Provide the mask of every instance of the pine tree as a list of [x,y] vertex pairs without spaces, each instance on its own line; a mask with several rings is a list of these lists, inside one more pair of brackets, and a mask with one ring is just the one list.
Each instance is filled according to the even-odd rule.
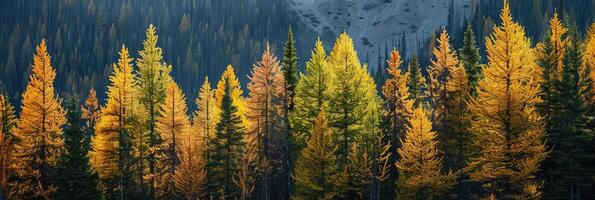
[[[339,77],[333,83],[331,87],[331,99],[329,105],[329,121],[334,130],[336,142],[340,143],[338,152],[340,164],[347,172],[349,187],[355,187],[355,178],[351,172],[353,167],[350,160],[350,150],[355,138],[360,136],[365,133],[370,133],[373,126],[366,126],[369,117],[378,117],[374,113],[379,113],[378,108],[381,102],[375,89],[376,87],[371,77],[366,70],[367,65],[362,67],[360,63],[354,48],[352,39],[344,32],[337,39],[329,57],[329,65],[335,77]],[[346,195],[350,195],[356,191],[351,191]]]
[[[161,139],[156,131],[156,120],[159,116],[159,112],[158,105],[164,101],[165,93],[168,83],[171,78],[169,74],[171,70],[171,66],[166,65],[162,60],[162,49],[157,47],[158,37],[156,34],[156,29],[151,23],[146,32],[146,38],[143,44],[143,48],[139,53],[140,57],[137,61],[138,71],[139,98],[147,113],[147,118],[145,123],[149,131],[147,144],[149,149],[158,147],[161,143]],[[158,159],[155,154],[155,151],[148,151],[140,150],[140,157],[144,159],[147,152],[146,156],[149,166],[149,194],[151,198],[155,198],[155,188],[157,187],[155,177],[160,170],[158,164]],[[141,187],[145,188],[144,179],[140,179]],[[139,171],[144,172],[144,166],[141,164]],[[145,144],[145,141],[140,142]]]
[[332,136],[332,131],[328,126],[324,111],[320,111],[311,129],[309,139],[308,137],[307,146],[301,151],[297,160],[295,170],[293,176],[295,183],[294,193],[296,199],[335,199],[341,197],[345,188],[346,180],[346,174],[341,167],[336,156],[337,146],[334,142]]
[[[228,65],[222,75],[216,86],[215,95],[216,103],[219,108],[222,104],[223,97],[225,93],[225,80],[228,80],[230,85],[230,93],[232,101],[237,108],[239,113],[238,114],[242,121],[244,127],[249,127],[249,123],[245,116],[247,109],[245,105],[245,98],[243,97],[244,93],[241,87],[238,79],[235,74],[234,69],[232,65]],[[221,110],[221,108],[218,109]]]
[[547,156],[543,140],[543,126],[542,119],[535,110],[535,106],[540,100],[538,94],[539,90],[538,77],[539,70],[535,64],[533,52],[530,47],[530,42],[521,26],[512,20],[507,0],[501,14],[502,26],[496,26],[491,36],[487,38],[486,44],[489,62],[484,71],[484,79],[479,82],[477,98],[471,100],[469,107],[474,120],[470,123],[474,136],[474,143],[478,149],[478,154],[470,159],[468,166],[471,180],[481,183],[487,191],[483,194],[494,194],[496,198],[538,198],[533,189],[540,187],[535,177],[540,162]]
[[232,180],[233,176],[239,172],[239,163],[241,156],[244,152],[244,128],[237,108],[234,104],[232,96],[232,88],[228,79],[224,78],[224,88],[225,93],[222,97],[220,119],[216,126],[216,132],[215,136],[210,142],[208,148],[212,154],[207,165],[207,195],[210,197],[228,199],[232,199],[238,193],[238,189],[233,184]]
[[[250,144],[249,147],[256,148],[252,152],[258,154],[257,159],[260,163],[265,160],[274,163],[279,164],[271,168],[279,171],[265,171],[258,173],[263,175],[262,180],[263,191],[265,198],[270,195],[271,189],[280,192],[283,190],[282,185],[272,185],[271,182],[284,179],[282,172],[288,173],[287,162],[287,155],[282,153],[287,144],[287,135],[284,135],[284,117],[285,107],[284,98],[285,84],[283,76],[283,72],[276,57],[271,54],[268,43],[262,56],[261,61],[254,65],[253,70],[250,76],[250,82],[248,83],[249,97],[246,102],[247,112],[245,114],[251,125],[248,129],[247,134],[251,137],[257,138],[254,144]],[[277,174],[277,177],[267,177],[266,174]]]
[[197,143],[192,134],[187,134],[183,137],[178,156],[180,160],[180,164],[174,176],[174,179],[178,195],[186,199],[202,199],[204,197],[204,193],[206,182],[206,173],[205,169],[206,161],[201,148],[208,148],[205,145]]
[[105,192],[109,198],[116,199],[123,199],[132,198],[132,168],[132,139],[131,135],[134,124],[135,116],[134,110],[138,105],[136,89],[137,85],[131,64],[132,60],[129,55],[127,48],[123,46],[119,54],[119,58],[118,63],[114,65],[114,70],[110,76],[110,84],[107,90],[107,102],[105,106],[101,108],[99,118],[95,128],[96,133],[92,140],[93,151],[91,153],[93,165],[98,172]]
[[421,70],[418,59],[416,55],[414,55],[407,69],[406,75],[407,77],[407,86],[410,95],[409,99],[414,101],[414,106],[418,106],[424,101],[425,97],[424,91],[426,91],[427,87],[426,80],[422,75]]
[[215,128],[216,124],[219,120],[219,106],[216,101],[214,89],[212,89],[209,80],[206,76],[205,81],[201,87],[198,97],[195,102],[197,106],[197,110],[193,113],[193,134],[198,138],[197,142],[199,142],[204,148],[199,149],[195,151],[202,151],[203,155],[202,156],[208,163],[210,155],[207,147],[210,140],[215,137]]
[[156,195],[160,198],[175,199],[176,187],[174,180],[175,175],[180,163],[180,159],[178,155],[181,150],[182,138],[189,137],[190,125],[189,117],[187,115],[187,108],[185,95],[177,84],[172,80],[167,84],[168,86],[165,92],[165,96],[164,101],[159,104],[160,113],[156,123],[156,128],[157,132],[163,139],[163,146],[162,151],[163,155],[160,162],[161,168],[159,184],[159,191]]
[[439,153],[437,149],[438,144],[437,133],[432,130],[432,123],[426,110],[420,106],[415,109],[412,116],[409,121],[409,125],[406,129],[405,138],[401,141],[402,145],[398,150],[400,156],[396,164],[401,173],[398,182],[399,187],[398,192],[406,198],[413,199],[433,199],[438,197],[449,190],[454,180],[454,175],[450,172],[443,175],[442,168],[442,157],[438,155]]
[[89,146],[86,134],[83,129],[83,123],[82,114],[79,108],[78,99],[72,96],[67,105],[67,109],[66,116],[67,122],[64,127],[63,137],[64,141],[64,151],[56,167],[56,183],[57,189],[54,195],[54,199],[71,199],[75,200],[82,199],[100,199],[100,192],[97,187],[98,181],[98,173],[91,168],[89,156]]
[[16,117],[14,112],[14,108],[9,102],[7,97],[1,94],[0,95],[0,152],[2,152],[0,155],[0,198],[11,199],[11,195],[14,194],[14,190],[12,188],[13,184],[10,183],[11,178],[15,176],[10,166],[13,162],[13,157],[14,147],[15,141],[12,132],[16,124]]
[[565,53],[561,79],[555,82],[554,95],[555,101],[551,108],[556,111],[549,116],[554,124],[552,124],[552,128],[548,134],[548,145],[551,149],[548,158],[544,161],[543,170],[545,174],[544,197],[548,199],[587,199],[592,198],[590,191],[593,183],[590,179],[593,174],[593,168],[588,166],[594,162],[595,157],[590,153],[591,149],[590,144],[593,137],[593,129],[588,127],[589,122],[594,116],[589,110],[589,105],[586,98],[590,91],[582,89],[584,84],[590,84],[590,78],[582,76],[582,53],[579,46],[579,40],[573,37],[573,41],[568,43],[568,47]]
[[318,38],[312,51],[310,59],[306,64],[306,69],[305,74],[300,74],[300,78],[296,87],[296,95],[294,100],[295,104],[294,111],[291,113],[290,118],[292,125],[292,129],[293,133],[296,138],[299,148],[304,147],[309,137],[309,129],[317,117],[319,112],[328,109],[330,98],[330,88],[332,79],[333,79],[331,70],[328,65],[327,58],[322,41]]
[[479,49],[476,44],[475,35],[472,28],[471,24],[469,23],[464,34],[463,45],[459,52],[459,56],[461,61],[464,66],[470,85],[469,89],[471,94],[475,94],[476,87],[478,83],[482,77],[482,68],[480,64],[480,60],[481,58],[479,53]]
[[20,114],[14,134],[16,140],[14,157],[15,161],[13,166],[16,171],[19,178],[19,194],[18,198],[30,199],[31,198],[50,198],[55,189],[51,182],[53,169],[60,155],[60,151],[63,145],[63,141],[61,135],[61,127],[65,122],[64,111],[60,104],[61,100],[54,92],[54,80],[56,76],[56,72],[52,67],[50,57],[47,52],[45,40],[42,40],[40,44],[36,47],[36,52],[33,60],[32,73],[29,78],[29,82],[22,96],[22,110]]

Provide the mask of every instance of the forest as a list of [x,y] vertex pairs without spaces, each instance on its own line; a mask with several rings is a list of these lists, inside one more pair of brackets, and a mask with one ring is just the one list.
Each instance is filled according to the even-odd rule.
[[[64,54],[68,48],[49,42],[40,34],[37,40],[28,35],[26,41],[39,41],[30,55],[16,55],[11,46],[8,60],[0,60],[0,64],[10,62],[31,63],[28,70],[5,68],[1,81],[7,89],[0,90],[0,199],[174,199],[305,199],[595,199],[595,23],[583,25],[588,17],[556,10],[548,17],[541,37],[535,37],[512,13],[510,4],[505,0],[498,11],[498,19],[476,28],[478,21],[466,22],[462,34],[450,26],[441,28],[428,44],[429,48],[416,53],[405,52],[405,47],[396,45],[382,58],[375,73],[367,61],[361,62],[349,32],[340,33],[331,45],[319,38],[311,42],[313,49],[299,54],[293,29],[288,27],[278,54],[273,43],[259,43],[245,25],[245,36],[227,38],[240,43],[241,47],[216,51],[251,51],[243,56],[227,58],[212,57],[212,62],[226,62],[224,70],[196,72],[193,49],[188,47],[187,62],[169,58],[163,44],[172,45],[171,38],[160,38],[161,31],[170,32],[150,23],[143,29],[142,44],[109,44],[113,49],[105,50],[100,43],[94,53],[76,51],[72,54]],[[175,31],[175,43],[214,42],[226,39],[192,38],[182,22]],[[59,67],[75,61],[93,67],[66,74]],[[126,40],[100,34],[105,44]],[[280,30],[267,25],[257,38]],[[247,59],[254,63],[248,68],[236,67]],[[249,16],[241,5],[230,9]],[[217,2],[206,1],[194,7],[211,6]],[[118,30],[137,32],[120,23]],[[106,75],[104,80],[98,80],[97,70]],[[107,67],[92,64],[104,63],[103,58],[110,61]],[[92,75],[80,79],[85,70]],[[217,27],[224,36],[226,27]],[[26,77],[16,76],[18,70]],[[96,11],[90,5],[86,11]],[[213,28],[205,24],[204,31]]]

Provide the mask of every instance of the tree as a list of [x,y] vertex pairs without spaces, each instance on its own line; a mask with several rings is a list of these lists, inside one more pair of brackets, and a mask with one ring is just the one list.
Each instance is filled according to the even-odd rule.
[[432,123],[429,118],[426,110],[420,106],[415,109],[407,127],[405,137],[401,142],[402,146],[398,148],[399,159],[395,164],[401,173],[398,181],[399,189],[399,193],[404,195],[406,198],[419,199],[433,199],[448,191],[453,183],[455,176],[450,172],[443,175],[442,168],[442,157],[438,155],[439,153],[437,149],[438,144],[437,133],[432,130]]
[[288,38],[284,46],[283,66],[283,70],[285,83],[285,95],[288,111],[294,111],[294,106],[295,90],[298,80],[298,73],[297,62],[298,60],[292,28],[289,26],[288,34]]
[[0,152],[3,152],[0,155],[0,198],[5,198],[9,199],[14,192],[12,188],[13,184],[10,183],[11,178],[15,176],[15,175],[10,166],[13,161],[14,146],[15,142],[12,133],[16,124],[16,117],[14,112],[14,108],[9,102],[7,97],[1,94],[0,95]]
[[100,199],[100,192],[97,187],[98,181],[98,173],[92,169],[89,157],[89,146],[86,134],[83,129],[83,123],[82,114],[79,108],[78,99],[72,96],[67,105],[67,109],[66,116],[67,122],[64,127],[63,137],[64,143],[64,152],[57,164],[56,169],[56,183],[57,189],[54,195],[54,199],[71,199],[75,200],[82,199]]
[[425,97],[424,91],[426,91],[427,87],[426,80],[422,75],[421,70],[418,59],[415,54],[412,59],[407,68],[406,77],[407,75],[407,87],[409,91],[410,96],[407,98],[414,101],[414,106],[418,106],[424,101]]
[[538,198],[534,188],[539,188],[539,182],[534,178],[540,163],[547,155],[543,139],[543,124],[542,119],[536,111],[535,106],[540,100],[538,95],[539,89],[538,69],[535,63],[533,52],[530,47],[530,42],[521,26],[511,19],[509,5],[506,0],[501,15],[502,25],[495,27],[493,32],[486,42],[489,64],[484,70],[484,79],[479,82],[477,98],[471,100],[469,105],[473,120],[470,125],[474,135],[474,144],[478,149],[477,155],[473,156],[468,164],[471,180],[481,183],[487,191],[483,194],[494,194],[496,198]]
[[[351,173],[353,167],[350,160],[350,150],[355,138],[367,133],[372,132],[371,128],[378,128],[365,123],[370,123],[369,117],[377,117],[381,101],[376,90],[376,86],[372,78],[366,70],[367,66],[361,66],[353,45],[353,40],[346,33],[342,33],[337,39],[329,57],[329,65],[332,71],[334,77],[339,77],[333,83],[331,87],[331,98],[329,105],[329,121],[334,130],[336,142],[340,143],[338,152],[340,164],[347,171],[348,181],[348,187],[355,188],[355,174]],[[350,190],[350,194],[356,191]]]
[[[161,139],[155,129],[156,124],[156,120],[159,116],[158,105],[164,101],[165,93],[167,85],[171,78],[169,74],[171,70],[171,66],[166,65],[162,60],[162,49],[157,47],[158,37],[156,34],[156,29],[151,23],[146,32],[146,38],[143,44],[143,48],[139,53],[140,57],[137,61],[138,71],[138,79],[139,99],[147,112],[146,125],[149,131],[148,136],[148,141],[139,141],[142,143],[148,142],[148,149],[157,148],[161,143]],[[157,186],[155,180],[156,174],[159,172],[158,159],[155,154],[155,151],[148,151],[147,159],[149,166],[149,194],[151,198],[155,198],[155,187]],[[143,188],[143,194],[145,186],[143,175],[141,174],[140,186]],[[145,150],[141,149],[140,154],[141,159],[145,159]],[[144,166],[141,160],[140,172],[144,172]]]
[[333,140],[332,135],[332,131],[328,126],[324,111],[321,111],[312,126],[306,147],[301,151],[296,163],[295,171],[293,175],[295,182],[295,186],[294,191],[296,199],[334,199],[342,196],[346,182],[346,173],[341,167],[336,156],[337,146]]
[[[266,197],[271,193],[269,186],[274,187],[271,183],[275,179],[283,180],[283,173],[289,173],[286,163],[288,159],[286,154],[282,154],[286,145],[288,135],[282,135],[284,132],[284,118],[285,114],[284,91],[285,82],[279,62],[275,56],[271,54],[268,43],[262,56],[261,61],[254,65],[248,85],[249,97],[246,102],[247,111],[245,114],[251,125],[248,129],[247,134],[256,138],[256,144],[249,144],[254,147],[258,162],[268,161],[274,163],[279,163],[279,166],[273,166],[272,169],[278,169],[278,171],[265,172],[260,172],[263,185],[262,191]],[[281,192],[286,188],[277,188],[282,186],[277,184],[273,191]],[[267,174],[277,175],[277,177],[268,177]]]
[[430,84],[428,93],[430,98],[430,103],[432,107],[432,111],[431,118],[433,121],[435,129],[438,133],[438,137],[440,141],[439,145],[441,150],[444,151],[445,167],[454,167],[454,163],[457,158],[453,154],[450,142],[460,133],[454,132],[452,123],[457,123],[451,119],[451,114],[453,107],[450,105],[452,100],[451,94],[449,86],[453,86],[452,79],[453,72],[459,63],[455,53],[450,46],[450,38],[446,30],[443,30],[438,39],[438,47],[433,49],[433,53],[435,60],[432,60],[432,65],[429,69]]
[[[91,141],[91,139],[94,135],[95,131],[94,129],[100,114],[98,99],[97,100],[96,92],[94,88],[91,88],[88,95],[87,99],[85,101],[84,105],[81,106],[82,114],[82,118],[85,122],[83,129],[85,133],[85,140],[87,140],[86,144],[90,145]],[[90,147],[91,146],[87,147],[89,149]]]
[[27,85],[22,97],[22,110],[15,129],[14,134],[16,140],[14,157],[15,161],[13,166],[16,171],[19,178],[19,193],[18,198],[50,198],[55,189],[52,185],[52,171],[60,155],[60,151],[63,145],[63,141],[61,135],[62,130],[61,127],[65,122],[64,111],[60,104],[61,100],[54,92],[54,81],[56,73],[51,64],[51,59],[47,52],[45,40],[42,39],[41,43],[36,47],[36,52],[33,60],[32,73],[29,78],[29,84]]
[[129,55],[127,47],[122,46],[119,56],[118,63],[114,65],[114,70],[110,76],[110,84],[107,90],[107,102],[105,106],[101,108],[99,118],[95,128],[96,133],[92,140],[93,151],[91,153],[94,167],[98,172],[106,194],[108,194],[114,199],[119,199],[132,198],[133,192],[131,187],[133,186],[132,175],[132,136],[133,128],[137,119],[134,112],[140,106],[137,97],[137,84],[131,64],[132,60]]
[[215,136],[210,142],[208,148],[212,154],[207,165],[207,195],[216,198],[231,199],[238,193],[238,188],[234,187],[232,177],[239,172],[239,162],[244,151],[244,130],[238,110],[234,104],[232,96],[230,82],[227,78],[224,78],[224,88],[225,93],[222,97],[220,119],[216,126],[216,132]]
[[312,51],[311,56],[306,65],[305,74],[300,74],[300,77],[296,87],[296,95],[294,99],[295,105],[293,112],[290,115],[290,121],[292,124],[293,135],[296,137],[298,149],[304,147],[309,137],[309,131],[311,126],[317,117],[319,112],[328,109],[330,98],[330,88],[333,74],[332,73],[327,62],[327,58],[322,41],[318,38]]
[[202,157],[207,163],[210,159],[210,153],[207,147],[211,139],[215,137],[215,128],[216,124],[219,120],[219,112],[220,114],[219,106],[216,102],[215,96],[215,91],[211,87],[208,77],[206,76],[205,81],[201,87],[198,97],[195,102],[197,106],[197,110],[193,113],[193,132],[199,139],[198,141],[202,144],[203,148],[194,151],[202,151],[203,155]]
[[164,101],[159,104],[160,113],[156,123],[156,130],[163,139],[163,147],[161,150],[163,154],[160,165],[161,167],[159,185],[160,183],[158,197],[170,199],[175,199],[176,190],[176,185],[174,179],[177,169],[180,164],[180,159],[178,156],[181,150],[181,146],[183,138],[188,137],[190,129],[190,121],[187,112],[186,99],[184,94],[178,85],[172,80],[167,85]]
[[[583,60],[583,67],[589,72],[587,72],[589,77],[593,81],[590,87],[591,87],[591,93],[592,93],[589,97],[588,101],[591,102],[591,105],[595,105],[595,24],[594,22],[589,29],[586,36],[585,40],[585,46]],[[595,109],[595,106],[594,107],[591,109]],[[589,87],[588,85],[585,87]]]
[[459,56],[461,61],[468,76],[468,80],[470,84],[469,90],[471,94],[475,94],[477,84],[482,77],[482,68],[479,63],[481,58],[479,53],[479,49],[476,44],[475,35],[472,28],[471,24],[469,23],[464,34],[463,47],[459,51]]
[[551,107],[556,112],[552,112],[550,117],[553,123],[552,128],[548,134],[548,145],[551,149],[549,155],[544,162],[542,169],[545,176],[544,185],[544,197],[550,199],[588,199],[592,197],[589,191],[593,185],[591,178],[594,172],[590,164],[595,161],[594,155],[590,153],[592,151],[590,146],[593,135],[593,129],[589,127],[589,121],[593,119],[593,115],[589,109],[589,105],[587,101],[589,90],[583,90],[584,86],[592,81],[588,76],[583,76],[583,68],[581,63],[582,53],[579,46],[580,41],[573,36],[573,41],[568,43],[568,47],[565,53],[561,79],[556,81],[554,85],[554,93],[555,102]]
[[204,155],[202,152],[201,148],[207,148],[207,146],[197,143],[192,134],[186,134],[182,140],[180,152],[178,150],[178,156],[180,160],[180,164],[173,178],[174,178],[175,183],[178,195],[186,199],[198,199],[203,198],[206,184],[206,172],[205,168],[206,162]]

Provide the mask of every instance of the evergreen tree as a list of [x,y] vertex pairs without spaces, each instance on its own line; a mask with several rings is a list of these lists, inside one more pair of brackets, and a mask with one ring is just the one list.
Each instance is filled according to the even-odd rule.
[[64,127],[63,137],[64,141],[64,151],[56,167],[56,185],[57,189],[54,195],[54,199],[71,199],[75,200],[82,199],[100,199],[100,192],[97,187],[98,181],[98,173],[91,168],[89,156],[89,140],[86,139],[86,135],[83,129],[83,123],[82,114],[79,108],[78,99],[72,96],[67,105],[66,117],[67,121]]
[[298,147],[304,147],[309,137],[309,131],[311,126],[317,117],[319,112],[328,109],[330,97],[330,87],[333,76],[327,62],[327,58],[322,41],[318,38],[312,51],[311,56],[306,65],[306,69],[305,74],[300,74],[300,78],[296,87],[296,95],[294,100],[295,104],[294,110],[291,114],[290,117],[292,125],[292,131],[298,142]]
[[234,104],[233,99],[231,95],[232,89],[230,85],[230,81],[224,77],[224,88],[225,93],[222,97],[220,119],[216,126],[216,132],[215,136],[209,143],[209,150],[212,154],[207,165],[207,196],[215,198],[232,199],[239,193],[238,189],[233,185],[232,178],[239,170],[239,163],[241,156],[244,152],[244,128],[237,108]]
[[53,170],[60,155],[60,151],[63,145],[63,141],[61,135],[62,130],[61,127],[65,122],[64,111],[60,104],[61,100],[54,92],[54,80],[56,76],[56,72],[52,67],[50,57],[47,52],[45,40],[42,40],[40,44],[36,47],[36,51],[33,61],[32,72],[29,78],[29,82],[22,96],[22,109],[14,133],[16,139],[13,168],[15,169],[19,178],[18,198],[24,199],[45,198],[50,198],[55,189],[52,185],[53,178],[52,177]]
[[119,54],[119,58],[118,63],[114,65],[114,70],[110,76],[110,83],[107,94],[107,102],[105,106],[101,108],[99,118],[95,128],[96,133],[92,140],[93,151],[91,153],[94,167],[98,171],[105,193],[108,194],[107,198],[114,199],[126,199],[133,198],[132,161],[132,131],[136,118],[134,110],[139,108],[136,91],[137,84],[133,73],[133,69],[131,64],[132,60],[129,55],[127,48],[123,46]]
[[0,152],[2,152],[0,155],[0,198],[11,199],[11,195],[15,193],[14,189],[12,189],[13,184],[10,183],[11,178],[15,176],[10,166],[13,161],[13,155],[15,141],[12,132],[16,124],[16,117],[14,112],[14,108],[9,102],[7,97],[1,94],[0,95]]
[[[229,81],[230,87],[230,93],[232,100],[233,104],[237,107],[239,113],[238,114],[242,121],[244,127],[249,127],[249,125],[245,115],[247,109],[245,105],[245,98],[243,97],[244,93],[241,87],[238,79],[235,74],[234,69],[232,65],[228,65],[222,75],[216,86],[215,94],[215,98],[218,106],[220,107],[222,104],[223,97],[225,93],[225,80]],[[221,110],[221,108],[218,109]]]
[[425,97],[425,92],[427,88],[426,80],[422,75],[421,70],[417,56],[418,55],[413,55],[412,59],[407,68],[406,77],[407,75],[407,87],[409,91],[410,96],[407,98],[414,101],[414,106],[418,106],[424,101]]
[[312,126],[306,147],[301,151],[297,161],[293,177],[295,181],[295,189],[294,193],[296,199],[335,199],[341,197],[345,188],[346,180],[346,175],[339,164],[336,155],[337,147],[332,138],[332,131],[328,126],[324,111],[321,111]]
[[285,92],[288,109],[288,111],[293,111],[294,107],[295,89],[297,85],[298,72],[297,61],[298,61],[297,52],[295,45],[294,37],[293,32],[290,26],[288,32],[288,37],[287,41],[284,46],[283,67],[283,71],[285,79]]
[[[171,66],[166,65],[162,60],[162,49],[157,46],[158,37],[156,34],[156,29],[151,23],[146,32],[146,38],[143,44],[143,49],[139,52],[140,58],[137,59],[138,71],[139,99],[147,112],[146,125],[149,131],[148,136],[148,141],[139,141],[142,143],[147,143],[149,149],[158,147],[161,143],[161,139],[156,131],[156,120],[159,116],[159,112],[158,105],[164,101],[165,93],[168,82],[171,78],[169,74],[171,70]],[[149,194],[151,198],[155,198],[156,193],[155,189],[157,186],[155,179],[157,174],[160,170],[158,164],[158,159],[155,154],[155,151],[147,151],[140,149],[140,159],[147,159],[149,166]],[[144,179],[140,179],[141,188],[145,188]],[[144,166],[141,164],[139,171],[144,172]],[[143,154],[148,153],[148,155]]]
[[159,104],[160,114],[156,122],[156,129],[163,139],[163,146],[162,151],[163,155],[160,163],[161,167],[159,185],[159,193],[156,195],[160,198],[175,199],[176,187],[174,180],[175,175],[180,163],[179,153],[181,150],[181,146],[183,138],[188,137],[190,129],[190,121],[187,112],[186,99],[184,94],[176,83],[172,80],[167,84],[168,86],[165,92],[165,96],[164,101]]
[[437,133],[432,130],[432,123],[429,118],[428,113],[420,106],[415,109],[407,127],[404,139],[401,141],[402,145],[398,150],[400,156],[396,164],[401,173],[398,182],[399,187],[398,192],[405,196],[401,198],[418,199],[432,199],[437,198],[442,194],[449,190],[454,180],[454,175],[450,172],[446,174],[442,174],[442,158],[439,154],[437,147],[438,146]]
[[[258,163],[267,162],[277,164],[270,167],[271,171],[263,171],[259,173],[263,188],[258,188],[263,193],[265,199],[270,195],[280,197],[281,194],[274,195],[270,192],[280,192],[286,189],[282,187],[284,182],[284,173],[288,173],[287,163],[288,159],[287,154],[281,153],[288,144],[287,135],[284,135],[284,118],[285,114],[284,91],[285,82],[283,77],[283,73],[276,57],[271,54],[268,43],[262,56],[261,61],[255,64],[248,83],[249,97],[246,102],[247,112],[245,114],[251,125],[248,129],[247,134],[251,137],[255,138],[255,144],[248,145],[255,150],[250,151],[257,154]],[[268,174],[273,175],[277,177],[268,177]],[[272,182],[280,183],[275,185],[271,184]]]
[[475,34],[473,31],[471,24],[467,24],[466,32],[464,33],[463,46],[459,51],[459,56],[461,61],[464,66],[470,85],[469,89],[470,89],[471,94],[475,94],[476,87],[478,83],[482,77],[482,68],[480,64],[480,56],[479,49],[476,44]]
[[539,70],[535,64],[533,52],[530,47],[530,40],[526,38],[522,26],[513,21],[510,15],[509,5],[506,0],[501,15],[503,25],[495,27],[493,32],[486,42],[489,62],[484,71],[485,78],[479,82],[477,98],[470,100],[470,109],[473,119],[471,126],[474,136],[474,143],[478,149],[478,154],[472,157],[468,165],[471,179],[482,184],[486,190],[485,195],[492,194],[497,198],[539,198],[536,189],[540,184],[534,179],[540,163],[547,155],[543,139],[543,126],[542,119],[535,110],[535,106],[540,100],[538,94],[539,90],[538,75]]
[[588,122],[594,118],[593,114],[589,110],[589,105],[586,98],[590,91],[582,89],[584,84],[590,84],[590,78],[582,76],[582,53],[579,46],[579,40],[573,37],[572,45],[569,45],[565,53],[561,79],[555,82],[554,94],[555,102],[552,108],[555,112],[551,113],[552,128],[548,135],[548,144],[551,148],[548,158],[544,161],[543,168],[545,174],[544,197],[548,199],[588,199],[592,197],[589,191],[593,183],[590,179],[593,174],[593,168],[588,166],[595,161],[593,154],[590,154],[591,149],[590,145],[593,137],[593,129],[588,127]]

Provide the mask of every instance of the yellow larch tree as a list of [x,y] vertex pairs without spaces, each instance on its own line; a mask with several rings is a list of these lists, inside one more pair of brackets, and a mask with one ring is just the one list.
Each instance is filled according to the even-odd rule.
[[590,79],[593,80],[592,85],[590,101],[592,105],[595,105],[595,23],[593,23],[590,27],[587,33],[585,40],[585,46],[583,58],[583,66],[584,70],[589,70],[585,72],[585,76],[590,76]]
[[197,151],[201,151],[204,155],[203,154],[204,159],[208,162],[209,158],[209,154],[207,146],[211,138],[215,137],[215,126],[219,119],[219,106],[215,98],[215,90],[211,88],[211,85],[209,81],[208,77],[206,77],[204,83],[203,83],[199,92],[198,97],[195,101],[197,108],[193,115],[193,122],[192,131],[191,131],[195,141],[200,143],[201,148],[197,149]]
[[398,150],[400,156],[395,165],[400,171],[399,179],[397,183],[399,185],[398,192],[405,199],[433,199],[448,191],[456,178],[451,172],[443,173],[442,166],[442,159],[437,148],[438,144],[437,133],[433,130],[431,121],[426,110],[421,105],[413,111],[413,115],[409,121],[409,125],[406,130],[405,138],[401,141],[402,145]]
[[[274,171],[265,170],[257,173],[263,180],[263,191],[265,196],[268,196],[269,190],[276,188],[281,189],[282,185],[272,185],[270,182],[274,180],[281,180],[284,178],[281,172],[288,173],[286,165],[286,160],[284,148],[288,145],[288,141],[284,133],[284,124],[285,88],[284,75],[278,60],[270,51],[270,47],[267,42],[265,50],[260,61],[254,64],[252,72],[249,77],[250,81],[247,86],[249,91],[249,96],[245,103],[247,109],[245,115],[251,125],[247,130],[248,137],[255,138],[252,142],[257,142],[254,144],[249,144],[246,150],[250,153],[256,153],[257,164],[267,161],[276,164],[269,169]],[[266,174],[277,174],[277,177],[267,177]]]
[[248,127],[247,120],[244,115],[247,109],[245,103],[244,93],[241,88],[239,80],[236,76],[232,65],[228,65],[222,75],[216,86],[215,95],[215,99],[217,103],[218,107],[220,107],[222,103],[222,98],[225,93],[225,80],[229,80],[230,90],[230,94],[235,107],[236,106],[238,110],[238,114],[239,114],[242,120],[244,127]]
[[98,171],[101,180],[105,191],[116,197],[120,197],[129,198],[132,192],[130,187],[132,180],[131,168],[132,162],[132,136],[135,114],[134,110],[139,107],[139,103],[137,99],[137,85],[131,64],[132,60],[129,55],[127,48],[123,46],[119,54],[118,64],[114,64],[114,70],[110,76],[110,84],[107,90],[107,102],[105,106],[101,108],[99,118],[95,128],[96,133],[92,140],[93,151],[91,153],[94,168]]
[[190,121],[187,112],[186,97],[178,85],[172,80],[167,84],[168,86],[164,92],[165,96],[164,101],[159,104],[160,114],[156,122],[156,129],[158,134],[162,137],[163,141],[161,152],[163,156],[160,161],[161,168],[158,193],[156,194],[159,198],[174,199],[176,191],[176,185],[174,179],[177,169],[180,164],[180,160],[178,156],[181,150],[182,143],[184,138],[190,138]]
[[474,143],[478,150],[477,154],[470,159],[467,168],[470,172],[470,178],[474,181],[480,182],[484,187],[486,195],[494,194],[496,198],[537,198],[534,188],[538,188],[540,183],[534,178],[540,163],[547,155],[543,139],[543,122],[536,110],[535,105],[541,101],[538,95],[539,89],[539,72],[529,40],[525,35],[524,29],[511,18],[508,1],[505,1],[501,16],[502,25],[495,27],[491,36],[486,39],[486,44],[489,62],[484,72],[485,78],[479,83],[478,88],[477,98],[471,100],[469,105],[473,120],[470,125],[474,135]]
[[12,134],[13,129],[16,124],[16,117],[14,112],[14,108],[9,102],[7,97],[1,94],[0,95],[0,161],[0,191],[5,192],[4,196],[9,199],[13,196],[11,195],[15,193],[15,189],[12,188],[13,184],[9,183],[9,179],[15,175],[10,167],[13,161],[13,153],[15,140]]
[[27,199],[34,198],[49,198],[54,189],[51,184],[51,180],[50,168],[55,165],[60,153],[63,143],[61,133],[62,129],[61,127],[65,122],[65,113],[61,105],[61,99],[54,93],[54,80],[56,76],[56,71],[52,68],[51,59],[47,52],[45,40],[42,40],[40,44],[36,47],[36,51],[33,61],[32,72],[29,78],[29,82],[22,96],[22,110],[19,118],[17,122],[17,127],[14,131],[14,136],[18,142],[15,145],[15,161],[13,166],[16,171],[19,178],[19,198]]
[[183,135],[181,140],[180,151],[178,151],[178,156],[180,163],[174,176],[175,183],[177,195],[185,199],[200,199],[204,197],[206,184],[206,173],[205,166],[206,164],[204,155],[201,149],[207,147],[202,144],[197,142],[196,138],[191,133]]

